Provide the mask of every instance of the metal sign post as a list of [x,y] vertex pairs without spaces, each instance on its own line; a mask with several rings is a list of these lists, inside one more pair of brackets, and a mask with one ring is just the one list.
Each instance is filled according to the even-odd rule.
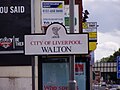
[[[69,81],[69,85],[68,89],[71,90],[76,90],[76,82],[74,78],[75,72],[74,68],[75,66],[75,55],[71,55],[69,58],[70,72],[69,78],[70,76]],[[74,27],[75,23],[74,18],[74,9],[75,1],[73,0],[69,0],[69,4],[70,16],[70,20],[69,18],[70,22],[70,33],[74,33]]]
[[[35,24],[34,20],[35,22],[34,18],[35,16],[34,13],[35,15],[34,7],[35,9],[34,4],[35,4],[35,0],[31,0],[31,33],[34,34],[35,32],[35,27],[34,29]],[[31,59],[32,66],[31,70],[32,68],[32,90],[35,90],[35,56],[31,56],[32,60]]]

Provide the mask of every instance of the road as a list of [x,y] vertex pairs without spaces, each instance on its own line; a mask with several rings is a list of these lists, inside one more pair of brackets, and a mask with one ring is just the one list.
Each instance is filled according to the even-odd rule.
[[105,90],[106,87],[104,86],[95,86],[94,85],[93,90]]

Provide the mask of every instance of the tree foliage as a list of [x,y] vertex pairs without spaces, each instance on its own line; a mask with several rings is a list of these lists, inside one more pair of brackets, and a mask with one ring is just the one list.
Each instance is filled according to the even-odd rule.
[[110,57],[104,57],[99,61],[102,62],[116,62],[116,57],[119,56],[120,56],[120,47],[119,50],[114,52],[113,55],[108,56]]

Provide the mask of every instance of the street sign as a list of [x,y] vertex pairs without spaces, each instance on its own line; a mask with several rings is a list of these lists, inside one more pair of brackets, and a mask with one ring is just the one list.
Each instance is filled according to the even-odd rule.
[[92,32],[90,31],[95,32],[96,32],[97,26],[97,22],[85,22],[84,21],[83,26],[84,31],[82,32],[90,32],[88,31]]
[[97,22],[84,22],[83,24],[82,22],[83,32],[84,33],[89,33],[89,41],[96,41],[97,43]]
[[120,56],[117,56],[117,78],[120,79]]
[[89,35],[89,51],[92,51],[96,49],[97,45],[97,25],[98,27],[97,22],[83,22],[82,25],[83,29],[83,33],[88,33]]
[[66,34],[66,30],[65,26],[61,25],[63,24],[58,23],[54,23],[48,26],[48,27],[45,35],[25,35],[25,55],[44,55],[48,54],[46,55],[61,54],[88,54],[88,34]]

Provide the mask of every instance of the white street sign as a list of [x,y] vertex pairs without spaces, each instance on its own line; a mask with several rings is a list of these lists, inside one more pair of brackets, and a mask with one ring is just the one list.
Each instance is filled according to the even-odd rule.
[[51,54],[50,55],[54,54],[58,55],[56,54],[88,54],[88,34],[67,34],[66,31],[65,27],[61,24],[57,23],[52,23],[54,24],[49,25],[49,27],[48,27],[45,35],[25,35],[25,55],[47,55]]

